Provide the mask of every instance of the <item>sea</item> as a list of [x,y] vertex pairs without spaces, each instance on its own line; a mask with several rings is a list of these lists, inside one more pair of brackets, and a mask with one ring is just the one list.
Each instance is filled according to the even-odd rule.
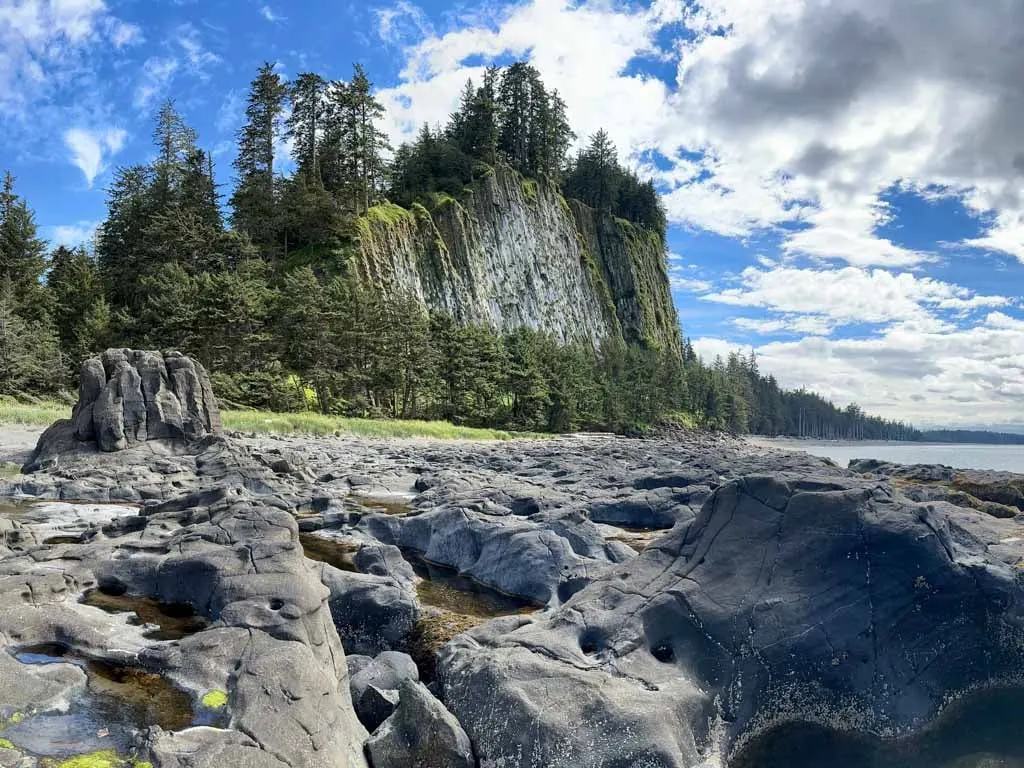
[[761,439],[754,441],[760,445],[789,450],[803,451],[815,455],[829,458],[843,468],[853,459],[875,459],[904,464],[941,464],[963,469],[999,470],[1024,474],[1024,445],[950,444],[860,441],[852,442],[834,441],[814,442],[805,440]]

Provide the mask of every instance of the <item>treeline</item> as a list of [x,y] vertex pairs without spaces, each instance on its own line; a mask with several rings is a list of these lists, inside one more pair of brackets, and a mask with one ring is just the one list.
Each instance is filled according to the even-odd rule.
[[974,443],[1008,445],[1024,445],[1024,434],[995,432],[980,430],[927,430],[921,432],[917,439],[924,442],[949,443],[953,444],[966,443]]
[[761,375],[753,349],[748,356],[738,352],[730,353],[726,359],[717,358],[707,366],[697,355],[688,339],[684,344],[683,355],[690,411],[697,414],[703,425],[740,434],[750,433],[771,436],[786,436],[821,439],[868,440],[916,440],[919,434],[911,425],[867,415],[855,403],[841,409],[819,395],[802,389],[795,391],[781,389],[773,375]]
[[576,136],[567,121],[565,104],[557,91],[548,91],[535,67],[519,62],[505,69],[488,68],[479,87],[470,80],[463,90],[459,108],[444,127],[423,126],[416,141],[397,148],[391,168],[388,196],[393,201],[407,207],[415,202],[430,202],[430,195],[461,196],[466,186],[498,161],[507,163],[526,177],[550,179],[563,187],[565,195],[664,235],[666,224],[664,208],[652,181],[643,181],[619,163],[617,150],[603,129],[590,137],[587,145],[571,158],[567,153]]
[[[252,83],[234,167],[237,179],[225,219],[212,159],[170,101],[155,119],[153,161],[118,169],[108,192],[108,212],[92,249],[59,247],[48,254],[31,211],[6,175],[0,207],[0,394],[50,395],[74,386],[80,360],[108,346],[176,348],[194,355],[213,371],[219,395],[234,405],[280,410],[314,408],[331,413],[380,417],[441,418],[472,425],[543,431],[600,430],[634,432],[669,418],[729,431],[825,437],[908,437],[911,428],[867,417],[854,406],[842,411],[809,392],[782,392],[773,378],[760,376],[753,355],[701,362],[688,342],[680,353],[609,342],[600,347],[562,346],[545,334],[523,329],[503,335],[488,327],[459,327],[445,315],[429,315],[410,296],[374,294],[347,272],[347,255],[356,244],[359,217],[385,198],[408,204],[440,194],[460,195],[465,185],[496,163],[507,163],[527,177],[545,177],[592,206],[664,233],[665,215],[653,186],[621,167],[608,137],[600,131],[574,159],[566,156],[573,139],[560,95],[544,86],[534,68],[520,64],[487,71],[481,84],[467,83],[458,109],[445,126],[423,128],[417,141],[391,152],[380,125],[384,112],[364,71],[358,66],[348,82],[333,82],[309,72],[288,83],[267,64]],[[283,174],[278,151],[291,144],[293,173]]]

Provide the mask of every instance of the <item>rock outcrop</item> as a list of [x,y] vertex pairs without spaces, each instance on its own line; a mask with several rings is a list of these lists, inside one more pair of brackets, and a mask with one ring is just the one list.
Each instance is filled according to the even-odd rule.
[[207,373],[201,364],[177,352],[162,354],[158,352],[111,348],[100,357],[86,360],[81,367],[78,400],[70,420],[58,421],[43,434],[34,454],[24,469],[27,474],[59,460],[60,455],[91,448],[106,452],[120,451],[147,441],[175,441],[195,443],[209,436],[219,435],[222,430],[219,410]]
[[[195,700],[220,706],[216,727],[135,728],[137,756],[161,768],[363,766],[363,749],[376,767],[681,768],[789,764],[759,758],[792,727],[842,729],[898,750],[946,727],[957,710],[1003,686],[1024,692],[1024,517],[1015,506],[982,499],[1020,486],[1021,477],[863,464],[858,475],[808,455],[753,449],[738,441],[695,437],[684,443],[580,437],[478,444],[291,437],[144,441],[113,453],[83,449],[30,476],[0,481],[0,496],[135,502],[141,510],[95,505],[10,506],[0,517],[0,641],[12,653],[40,643],[60,643],[81,657],[160,674]],[[0,708],[33,706],[48,716],[92,686],[91,673],[63,663],[34,667],[0,653]],[[192,634],[172,641],[146,637],[146,629],[79,602],[88,591],[191,605],[202,621]],[[953,764],[968,752],[998,753],[1003,745],[980,738],[922,766]],[[34,713],[9,734],[22,752],[31,752]],[[17,751],[0,759],[22,765]]]
[[429,209],[416,203],[411,211],[392,204],[376,205],[360,222],[360,244],[351,268],[367,284],[413,296],[427,308],[448,313],[459,322],[486,324],[503,331],[525,326],[550,332],[562,341],[598,342],[611,336],[675,350],[680,347],[680,331],[670,292],[664,245],[657,234],[564,198],[553,184],[525,179],[508,167],[499,166],[469,187],[460,200],[441,198]]
[[498,620],[456,639],[444,649],[438,667],[446,703],[470,734],[482,765],[514,764],[523,768],[640,765],[662,768],[691,768],[710,758],[723,759],[754,735],[778,723],[795,720],[892,735],[914,731],[933,719],[951,698],[977,688],[1024,679],[1024,594],[1019,576],[1024,554],[1021,524],[946,504],[917,505],[881,484],[840,478],[783,479],[753,475],[720,488],[693,522],[679,526],[632,561],[613,569],[552,613]]

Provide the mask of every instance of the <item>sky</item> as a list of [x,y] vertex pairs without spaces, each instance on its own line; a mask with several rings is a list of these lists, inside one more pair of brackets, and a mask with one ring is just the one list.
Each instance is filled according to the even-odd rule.
[[424,122],[444,122],[467,78],[478,77],[486,64],[528,59],[563,97],[580,140],[603,126],[626,162],[657,182],[669,213],[672,289],[684,331],[708,360],[731,349],[756,350],[760,367],[788,387],[814,389],[842,406],[854,401],[870,412],[918,424],[1024,430],[1024,4],[1017,0],[771,0],[656,0],[652,3],[583,0],[350,2],[342,0],[0,0],[0,168],[10,168],[51,243],[87,241],[104,214],[104,190],[116,166],[150,159],[153,109],[170,96],[216,158],[220,182],[230,184],[235,133],[244,118],[246,88],[260,63],[271,60],[288,77],[308,70],[341,80],[362,62],[389,111],[387,128],[396,144]]

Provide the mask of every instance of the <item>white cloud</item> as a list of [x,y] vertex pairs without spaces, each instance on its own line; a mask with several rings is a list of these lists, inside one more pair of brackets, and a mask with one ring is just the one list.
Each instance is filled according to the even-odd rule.
[[[756,348],[761,372],[773,374],[782,386],[790,388],[807,387],[843,406],[854,401],[872,413],[911,421],[919,426],[1021,425],[1022,421],[1021,402],[1024,392],[1024,319],[993,312],[974,325],[940,332],[893,327],[878,335],[862,339],[829,339],[812,337],[790,342],[774,342]],[[720,338],[695,339],[694,348],[703,356],[726,355],[738,346]]]
[[[656,143],[658,132],[666,126],[668,86],[656,78],[621,74],[638,53],[657,54],[654,37],[663,24],[681,17],[677,2],[656,2],[651,8],[633,11],[617,10],[607,3],[572,4],[559,0],[536,0],[502,10],[495,19],[473,19],[474,24],[439,36],[431,34],[407,49],[401,84],[379,93],[390,112],[392,139],[409,138],[422,123],[444,122],[456,103],[460,89],[468,77],[479,78],[483,68],[466,63],[473,57],[492,59],[504,56],[525,57],[541,70],[546,83],[559,91],[566,101],[572,123],[582,137],[604,127],[622,151],[629,153]],[[377,14],[382,35],[394,40],[397,21],[408,16],[408,2]]]
[[246,96],[244,92],[236,89],[229,92],[225,97],[218,111],[215,126],[222,133],[234,133],[242,124],[244,120],[246,103]]
[[92,242],[101,223],[100,221],[80,221],[74,224],[53,226],[51,237],[52,244],[74,247]]
[[38,110],[32,108],[49,98],[55,89],[64,88],[89,80],[90,74],[83,60],[107,44],[119,48],[141,39],[141,31],[135,26],[121,21],[112,14],[103,0],[1,0],[0,5],[0,120],[39,120]]
[[155,56],[147,59],[143,64],[141,76],[134,95],[133,104],[138,110],[147,111],[152,109],[156,101],[166,93],[175,74],[179,70],[180,64],[176,58]]
[[278,14],[268,5],[263,5],[260,9],[261,16],[267,21],[271,23],[279,23],[287,20],[285,17]]
[[668,257],[668,270],[670,286],[672,289],[688,293],[700,294],[710,292],[714,287],[712,283],[695,275],[699,268],[695,265],[686,263],[681,255],[671,252]]
[[[594,1],[528,0],[480,20],[463,20],[443,36],[420,31],[421,41],[407,48],[402,84],[382,92],[394,118],[393,136],[406,137],[421,123],[444,120],[465,77],[479,72],[466,64],[508,56],[527,57],[566,98],[572,122],[584,135],[605,126],[620,149],[634,156],[651,149],[674,161],[657,175],[668,188],[666,202],[672,219],[729,236],[743,236],[788,222],[804,226],[783,233],[785,253],[864,266],[906,267],[930,260],[931,253],[902,246],[876,234],[888,214],[879,200],[893,186],[911,190],[943,189],[977,213],[992,212],[996,221],[969,245],[1009,253],[1024,261],[1024,200],[1018,178],[1024,166],[1018,135],[1024,112],[1018,41],[1024,36],[1024,5],[1012,0],[967,5],[959,1],[851,0],[703,0],[698,6],[665,0],[647,8]],[[403,1],[377,13],[382,38],[406,40],[417,9]],[[633,74],[628,65],[639,57],[674,62],[678,69],[674,82]],[[690,31],[665,50],[659,32],[681,20]]]
[[176,43],[184,51],[185,59],[192,74],[204,80],[209,78],[208,68],[222,62],[221,57],[207,49],[203,43],[199,31],[190,23],[186,23],[179,26],[176,33]]
[[854,267],[831,270],[782,267],[767,269],[749,267],[740,274],[741,286],[702,296],[703,300],[743,307],[757,307],[780,313],[812,315],[817,318],[828,318],[834,326],[862,323],[885,324],[896,322],[918,323],[920,327],[936,327],[938,309],[960,315],[979,308],[1010,306],[1014,301],[1011,297],[978,295],[965,288],[928,277],[921,278],[907,272],[897,274],[880,269],[870,270]]
[[417,6],[405,0],[400,0],[394,6],[387,8],[379,8],[374,10],[378,24],[378,36],[387,43],[397,44],[405,42],[416,35],[424,39],[432,34],[431,25],[425,13]]
[[121,150],[127,138],[126,130],[118,128],[111,128],[96,130],[74,128],[64,132],[64,144],[71,153],[69,160],[81,170],[88,184],[91,188],[95,179],[106,167],[106,161]]
[[735,318],[732,322],[735,327],[765,336],[783,334],[821,336],[829,336],[836,324],[831,319],[814,315],[786,315],[780,318],[768,319],[742,318]]

